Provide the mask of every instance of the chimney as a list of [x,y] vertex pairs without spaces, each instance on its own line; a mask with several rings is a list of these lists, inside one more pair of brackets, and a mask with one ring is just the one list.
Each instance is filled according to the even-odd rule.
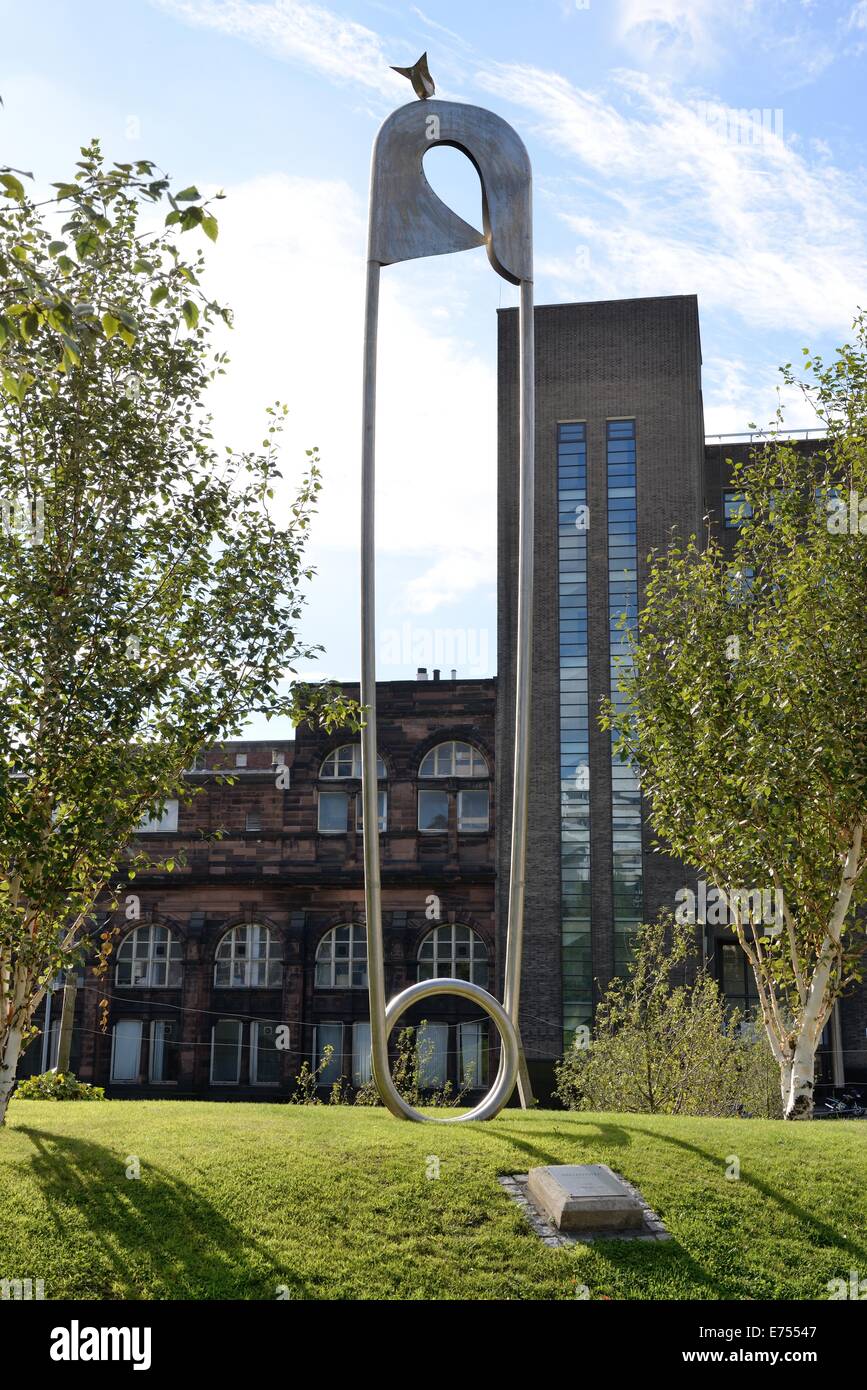
[[425,681],[428,679],[427,668],[425,667],[419,667],[417,670],[417,681]]
[[440,670],[434,667],[432,675],[434,681],[438,682],[440,679]]
[[455,681],[457,677],[457,673],[456,669],[452,669],[451,672],[451,679]]

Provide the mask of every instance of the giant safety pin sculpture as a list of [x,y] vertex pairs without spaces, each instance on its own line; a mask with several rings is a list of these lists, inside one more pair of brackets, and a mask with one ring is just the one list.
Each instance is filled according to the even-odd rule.
[[[492,1118],[508,1102],[517,1079],[523,1105],[531,1099],[518,1029],[525,882],[532,621],[534,475],[534,348],[531,199],[531,170],[527,152],[512,127],[492,112],[469,105],[427,99],[434,90],[425,58],[406,72],[421,100],[396,109],[382,125],[374,146],[371,171],[363,381],[361,579],[361,700],[367,711],[361,738],[364,860],[372,1066],[373,1078],[384,1103],[394,1115],[417,1121],[432,1120],[408,1104],[395,1088],[388,1063],[388,1037],[409,1006],[434,994],[455,994],[479,1005],[495,1023],[502,1043],[496,1081],[481,1102],[465,1115],[437,1118],[440,1123]],[[485,244],[491,265],[502,277],[519,286],[520,392],[519,551],[514,780],[508,916],[503,1005],[476,983],[449,978],[417,982],[385,1004],[378,815],[375,658],[374,559],[376,355],[380,272],[383,265],[478,247]],[[465,153],[477,169],[482,187],[483,234],[462,220],[437,197],[423,173],[422,162],[427,148],[449,144]]]

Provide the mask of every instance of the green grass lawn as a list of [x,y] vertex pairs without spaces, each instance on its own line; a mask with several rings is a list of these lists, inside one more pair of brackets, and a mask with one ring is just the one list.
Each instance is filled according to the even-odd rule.
[[[440,1127],[405,1124],[376,1109],[170,1102],[61,1103],[13,1101],[0,1140],[0,1278],[43,1278],[46,1298],[272,1299],[282,1284],[297,1298],[488,1298],[563,1299],[574,1297],[575,1280],[588,1286],[591,1298],[633,1299],[826,1299],[828,1279],[867,1269],[867,1125],[856,1121],[808,1124],[508,1111],[486,1124]],[[540,1163],[605,1162],[639,1187],[674,1235],[665,1244],[612,1241],[560,1250],[547,1247],[531,1231],[495,1179]],[[740,1181],[725,1178],[727,1157],[740,1156]],[[140,1160],[141,1179],[126,1178],[129,1155]],[[440,1159],[440,1178],[426,1177],[429,1154]]]

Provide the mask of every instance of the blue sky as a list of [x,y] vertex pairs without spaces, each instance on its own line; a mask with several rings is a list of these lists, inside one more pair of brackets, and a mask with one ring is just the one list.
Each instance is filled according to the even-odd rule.
[[[426,48],[440,97],[491,106],[517,127],[534,165],[537,303],[694,291],[701,307],[706,429],[733,432],[774,412],[780,362],[796,361],[804,344],[829,350],[846,339],[856,306],[867,302],[864,80],[867,57],[867,0],[546,0],[416,5],[347,0],[326,6],[279,0],[41,0],[35,5],[2,3],[0,159],[48,181],[68,174],[80,144],[98,134],[111,158],[150,157],[183,184],[225,190],[219,243],[211,256],[212,289],[235,308],[232,369],[212,402],[220,436],[239,446],[257,440],[262,408],[278,396],[291,406],[285,472],[295,478],[311,445],[320,447],[326,485],[310,553],[319,573],[310,593],[305,636],[327,647],[317,673],[351,679],[358,673],[357,588],[358,446],[366,196],[371,142],[382,119],[413,94],[388,64],[409,64]],[[495,670],[495,309],[515,303],[516,290],[494,275],[481,251],[388,269],[384,274],[380,362],[378,672],[383,679],[411,676],[419,663],[487,675]],[[478,225],[477,176],[457,152],[438,150],[426,159],[428,177],[448,203]],[[810,425],[802,404],[785,401],[791,425]],[[765,111],[761,130],[746,126],[739,111]]]

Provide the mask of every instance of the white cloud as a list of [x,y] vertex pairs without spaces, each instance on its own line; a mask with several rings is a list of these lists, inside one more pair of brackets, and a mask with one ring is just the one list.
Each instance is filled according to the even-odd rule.
[[784,386],[777,363],[771,361],[712,355],[703,361],[702,376],[705,428],[708,435],[748,433],[751,424],[761,430],[770,428],[774,411],[778,404],[782,409],[786,426],[792,430],[817,429],[817,420],[797,388]]
[[[792,0],[742,0],[725,4],[718,0],[617,0],[616,34],[635,66],[678,79],[738,63],[740,55],[761,55],[761,81],[769,91],[788,89],[814,81],[842,51],[832,28],[822,27],[812,19],[812,5],[803,5],[794,14]],[[751,104],[762,100],[762,93],[756,93]]]
[[443,605],[453,603],[485,584],[493,586],[496,582],[495,557],[490,553],[454,550],[435,561],[423,574],[408,582],[406,586],[406,611],[417,614],[429,613]]
[[[235,328],[226,343],[233,362],[215,390],[214,409],[220,442],[243,444],[260,439],[262,408],[279,397],[291,407],[283,457],[290,484],[300,471],[306,447],[320,446],[325,484],[313,530],[312,556],[317,564],[353,564],[358,548],[359,510],[361,367],[365,261],[364,210],[347,184],[274,175],[229,188],[220,209],[220,239],[209,255],[208,289],[235,310]],[[467,289],[493,283],[481,251],[424,265],[386,268],[382,276],[377,437],[377,545],[380,555],[406,556],[410,578],[424,565],[428,573],[384,596],[391,614],[425,612],[493,577],[495,564],[495,476],[496,386],[493,353],[482,356],[460,335]],[[442,299],[453,312],[445,323],[430,312]]]
[[476,76],[480,85],[536,113],[538,136],[577,164],[573,197],[558,184],[558,211],[590,254],[583,258],[539,255],[537,270],[550,277],[559,296],[581,298],[698,292],[703,310],[728,310],[750,325],[803,332],[834,331],[849,325],[856,305],[865,299],[865,196],[857,181],[825,161],[810,163],[770,127],[757,144],[744,144],[733,138],[734,122],[716,119],[717,106],[677,98],[669,86],[632,72],[614,74],[614,98],[576,88],[558,74],[520,65],[502,65]]
[[[633,58],[652,63],[658,71],[660,64],[670,63],[681,69],[686,66],[708,67],[720,58],[720,42],[719,37],[721,10],[718,0],[620,0],[617,28],[619,37],[629,49]],[[730,16],[734,7],[726,6],[723,10]]]
[[391,71],[378,34],[362,25],[343,18],[316,4],[302,3],[298,0],[273,0],[269,3],[256,3],[252,0],[151,0],[154,4],[174,17],[192,25],[216,30],[251,42],[278,57],[298,61],[334,81],[352,81],[390,96],[405,95],[405,82]]
[[858,0],[848,16],[847,27],[854,29],[867,29],[867,0]]

